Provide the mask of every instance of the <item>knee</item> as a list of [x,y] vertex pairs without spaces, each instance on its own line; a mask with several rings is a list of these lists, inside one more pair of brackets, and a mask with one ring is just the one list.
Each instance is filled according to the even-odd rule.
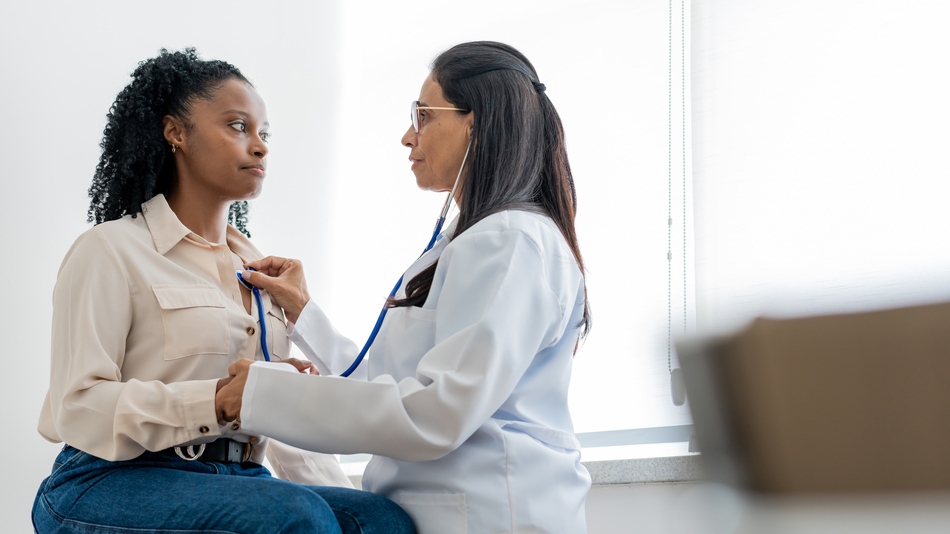
[[416,532],[413,521],[404,510],[395,503],[387,498],[376,494],[352,489],[323,487],[319,489],[319,493],[329,505],[335,514],[343,533],[376,534],[411,534]]
[[321,497],[301,487],[290,484],[276,491],[268,491],[267,495],[256,499],[250,496],[256,503],[252,508],[247,510],[249,522],[260,528],[254,532],[267,533],[316,533],[339,534],[340,529],[333,510]]

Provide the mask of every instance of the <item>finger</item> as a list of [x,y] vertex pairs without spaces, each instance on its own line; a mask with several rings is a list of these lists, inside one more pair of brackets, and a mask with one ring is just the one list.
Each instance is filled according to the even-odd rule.
[[277,276],[280,272],[282,267],[288,260],[284,258],[276,256],[269,256],[262,259],[247,263],[245,267],[250,267],[258,271],[273,276]]
[[302,360],[295,358],[290,358],[280,361],[283,363],[287,363],[291,365],[296,368],[300,372],[304,372],[308,370],[312,366],[311,362]]
[[278,283],[277,279],[261,272],[248,270],[243,270],[241,273],[242,279],[254,286],[269,292],[274,292],[272,291]]

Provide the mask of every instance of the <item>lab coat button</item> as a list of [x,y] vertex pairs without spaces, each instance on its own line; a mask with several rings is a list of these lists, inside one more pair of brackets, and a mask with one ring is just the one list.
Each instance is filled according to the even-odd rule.
[[208,433],[210,429],[209,428],[208,426],[204,426],[204,425],[199,428],[199,432],[200,432],[203,434]]
[[255,328],[253,327],[247,327],[246,332],[249,336],[253,336],[255,332]]
[[240,429],[240,423],[238,422],[234,422],[231,428],[232,428],[232,430],[236,431]]

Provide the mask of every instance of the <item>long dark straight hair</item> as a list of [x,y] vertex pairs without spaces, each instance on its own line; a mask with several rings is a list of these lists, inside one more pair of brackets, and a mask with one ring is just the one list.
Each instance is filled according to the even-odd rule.
[[[516,209],[540,212],[550,217],[559,228],[572,252],[582,273],[584,265],[575,230],[576,194],[566,150],[562,123],[533,66],[525,56],[511,46],[499,42],[482,41],[458,44],[436,57],[431,69],[434,78],[441,86],[444,98],[454,106],[474,113],[471,154],[460,184],[460,213],[455,235],[459,235],[485,217],[500,211]],[[428,296],[438,261],[406,283],[406,298],[390,300],[390,307],[422,306]],[[589,331],[591,322],[585,287],[585,305],[582,325],[584,336]]]

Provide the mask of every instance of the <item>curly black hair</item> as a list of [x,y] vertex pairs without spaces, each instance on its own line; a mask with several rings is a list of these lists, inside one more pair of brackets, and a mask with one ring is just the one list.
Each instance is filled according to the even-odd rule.
[[[223,61],[200,59],[194,47],[172,52],[162,48],[159,56],[141,62],[132,74],[132,82],[119,93],[108,114],[101,144],[102,152],[88,195],[91,199],[87,220],[96,224],[118,219],[130,213],[133,218],[141,211],[141,204],[159,194],[168,195],[175,185],[176,171],[170,148],[164,137],[163,117],[169,115],[180,118],[190,128],[188,119],[192,103],[199,99],[209,99],[220,85],[231,78],[250,83],[237,68]],[[246,227],[248,207],[246,200],[231,204],[228,222],[250,238]]]

